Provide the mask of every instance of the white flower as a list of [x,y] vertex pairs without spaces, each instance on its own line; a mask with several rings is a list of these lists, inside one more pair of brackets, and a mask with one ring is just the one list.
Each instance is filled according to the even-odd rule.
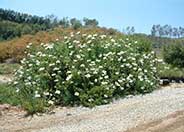
[[128,67],[132,66],[128,63],[124,65],[128,66],[126,67]]
[[108,79],[110,77],[107,75],[103,78]]
[[88,99],[89,102],[92,102],[94,100],[92,99]]
[[93,41],[90,40],[86,42],[88,43],[86,44],[89,44]]
[[51,100],[49,100],[48,103],[49,104],[53,105],[55,103]]
[[117,81],[121,83],[124,81],[120,79]]
[[83,64],[81,64],[80,67],[85,67],[85,65]]
[[17,94],[20,90],[18,89],[16,89]]
[[44,92],[43,94],[47,96],[49,95],[49,92]]
[[30,67],[31,67],[34,65],[32,64],[27,65]]
[[16,80],[13,84],[15,85],[19,83],[17,82]]
[[102,78],[104,77],[99,77],[100,80],[104,79]]
[[46,44],[44,45],[45,49],[52,49],[54,46],[54,44]]
[[145,80],[143,78],[139,78],[140,82],[141,81]]
[[103,70],[102,71],[102,72],[105,76],[107,73],[107,71]]
[[21,63],[24,64],[26,60],[25,58],[21,60]]
[[36,64],[37,66],[40,65],[40,61],[36,60]]
[[114,42],[112,43],[117,42],[113,39],[111,39],[111,42]]
[[103,39],[107,36],[105,35],[102,35],[100,36],[102,40]]
[[79,35],[80,33],[80,31],[79,31],[75,34]]
[[52,70],[57,71],[60,69],[56,67]]
[[67,47],[70,49],[73,48],[73,45],[71,45]]
[[49,67],[54,66],[56,64],[54,63],[50,64],[49,63]]
[[108,95],[104,94],[104,97],[107,98],[108,98]]
[[124,63],[126,60],[127,59],[123,59]]
[[40,94],[36,93],[35,96],[35,98],[37,98],[41,97]]
[[67,71],[67,74],[71,74],[71,71]]
[[90,74],[86,74],[85,77],[90,78],[92,76]]
[[75,96],[79,96],[79,92],[75,92],[74,94]]
[[124,90],[124,87],[120,87],[121,90]]
[[104,66],[99,66],[100,69],[104,68],[102,67]]
[[87,36],[88,39],[92,37],[91,33],[90,35]]
[[54,82],[58,82],[60,80],[56,79],[55,78]]
[[56,62],[57,64],[61,63],[60,60],[57,60]]
[[60,94],[61,92],[58,90],[55,91],[56,94]]
[[92,73],[94,74],[98,74],[97,70],[96,70]]
[[31,76],[30,77],[29,75],[28,80],[31,80]]
[[72,74],[71,74],[67,76],[66,81],[68,81],[72,78]]
[[94,82],[97,82],[99,80],[95,79]]
[[77,58],[80,59],[81,59],[81,56],[80,55],[76,55]]
[[122,55],[126,52],[123,51],[119,51],[121,52],[117,53],[117,55]]
[[119,86],[121,85],[117,82],[115,82],[116,87],[117,86]]
[[107,85],[109,83],[107,82],[101,82],[102,85]]
[[26,48],[30,48],[30,45],[27,45]]
[[38,71],[41,71],[46,70],[44,69],[46,68],[42,67],[38,69],[40,70]]
[[91,48],[89,48],[86,50],[91,51]]
[[30,86],[31,84],[31,82],[26,82],[25,85]]
[[100,62],[102,60],[96,59],[96,62]]
[[123,64],[119,67],[123,68],[125,66]]
[[54,73],[52,74],[50,75],[52,76],[56,76],[56,74]]

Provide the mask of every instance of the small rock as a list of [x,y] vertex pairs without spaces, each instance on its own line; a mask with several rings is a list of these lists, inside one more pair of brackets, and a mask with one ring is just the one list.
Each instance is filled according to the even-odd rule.
[[160,85],[165,86],[170,84],[170,83],[169,79],[163,79],[161,80],[160,81]]
[[71,116],[72,114],[71,113],[67,113],[66,116]]
[[15,58],[10,58],[6,60],[5,59],[5,63],[9,64],[13,64],[17,62],[16,61]]

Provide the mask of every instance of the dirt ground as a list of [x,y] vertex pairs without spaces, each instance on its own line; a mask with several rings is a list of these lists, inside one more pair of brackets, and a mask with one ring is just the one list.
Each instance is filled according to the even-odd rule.
[[[0,129],[4,132],[19,132],[30,131],[35,129],[45,127],[43,126],[48,125],[48,120],[42,121],[42,123],[38,125],[37,122],[32,122],[31,119],[33,117],[24,117],[26,113],[26,112],[22,110],[15,107],[12,107],[8,105],[1,105],[0,108],[1,112],[0,119],[0,128],[4,126],[6,128],[10,128],[8,129]],[[136,127],[137,128],[132,128],[126,131],[127,132],[184,132],[184,111],[178,111],[162,119],[161,119],[144,124],[141,124]],[[26,123],[32,123],[31,127],[27,127]],[[50,120],[52,125],[54,123],[54,119],[52,119],[53,121]],[[5,119],[6,121],[6,122],[4,121]],[[16,122],[19,121],[19,123]]]
[[[30,117],[25,117],[26,113],[25,111],[19,108],[10,106],[11,105],[3,104],[5,105],[0,105],[0,132],[30,132],[33,130],[40,130],[49,126],[52,126],[58,123],[62,124],[77,123],[83,120],[90,118],[97,118],[96,112],[90,112],[91,116],[85,113],[85,112],[80,115],[72,115],[73,108],[70,109],[66,108],[60,108],[56,109],[56,113],[52,114],[45,114],[41,116],[35,115],[33,117],[29,116]],[[180,111],[178,111],[171,114],[164,118],[157,120],[145,122],[142,125],[141,123],[135,128],[131,128],[125,132],[184,132],[184,110]],[[111,109],[107,109],[106,113],[104,115],[103,111],[101,111],[97,114],[101,114],[102,115],[98,115],[98,118],[103,118],[101,117],[107,118],[107,114],[114,113],[114,111],[107,111]],[[166,88],[171,88],[180,87],[178,84],[172,84],[171,86],[163,87]],[[118,105],[118,106],[112,109],[118,111],[122,108]],[[181,88],[183,88],[184,86],[182,83]]]
[[158,120],[145,124],[140,125],[135,128],[130,129],[127,131],[125,132],[184,132],[184,111],[179,111],[177,112],[176,112],[170,115],[165,118]]

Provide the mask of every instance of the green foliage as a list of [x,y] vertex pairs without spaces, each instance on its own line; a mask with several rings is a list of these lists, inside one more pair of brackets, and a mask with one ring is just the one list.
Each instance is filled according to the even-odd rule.
[[135,34],[130,36],[133,40],[138,40],[136,41],[140,43],[136,43],[138,44],[136,45],[140,53],[141,52],[151,52],[153,48],[152,49],[153,45],[152,47],[152,42],[147,36],[139,34]]
[[33,16],[28,14],[12,11],[14,10],[8,10],[0,8],[0,20],[5,20],[17,23],[32,24],[44,25],[48,28],[49,28],[51,23],[50,21],[52,20],[43,17],[35,16],[35,15]]
[[[43,44],[39,47],[35,48],[31,45],[27,45],[27,57],[21,61],[21,67],[16,73],[16,77],[14,84],[20,96],[28,104],[23,106],[30,112],[42,111],[44,107],[39,106],[60,105],[58,104],[67,105],[72,105],[77,104],[91,107],[98,105],[109,103],[113,98],[122,97],[129,94],[141,94],[149,92],[157,88],[157,74],[156,63],[154,52],[140,50],[138,42],[128,38],[123,38],[94,34],[81,34],[78,31],[76,34],[72,33],[70,37],[65,37],[65,41],[47,44]],[[39,105],[37,105],[39,101]]]
[[21,24],[13,22],[7,21],[0,21],[0,39],[2,40],[6,40],[11,39],[17,37],[19,37],[26,34],[34,34],[39,31],[48,29],[43,25],[33,24]]
[[46,18],[42,17],[34,16],[23,13],[16,12],[11,10],[8,10],[0,8],[0,40],[6,40],[11,39],[17,37],[19,37],[25,34],[34,34],[39,31],[44,30],[46,30],[51,28],[54,26],[56,26],[57,24],[54,25],[54,23],[53,21],[52,23],[50,18]]
[[4,104],[19,105],[20,103],[20,101],[17,92],[16,94],[16,90],[14,88],[7,84],[0,84],[0,104]]
[[168,64],[164,63],[161,64],[160,63],[158,69],[159,73],[159,77],[166,78],[183,78],[184,76],[184,68],[182,68],[174,67]]
[[164,62],[165,61],[167,63],[177,67],[184,67],[184,45],[182,44],[171,44],[173,45],[164,46],[163,51]]

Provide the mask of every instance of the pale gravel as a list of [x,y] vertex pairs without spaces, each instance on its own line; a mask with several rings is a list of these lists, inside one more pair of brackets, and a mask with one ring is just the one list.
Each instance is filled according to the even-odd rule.
[[62,109],[57,109],[55,115],[54,113],[55,118],[43,117],[39,118],[39,120],[48,120],[48,124],[44,124],[41,128],[35,128],[29,129],[29,131],[34,132],[122,132],[128,129],[136,126],[140,124],[148,122],[165,117],[170,114],[176,111],[184,110],[184,88],[164,88],[166,89],[157,90],[152,93],[144,95],[140,95],[119,100],[107,105],[99,106],[92,109],[81,107],[70,108]]

